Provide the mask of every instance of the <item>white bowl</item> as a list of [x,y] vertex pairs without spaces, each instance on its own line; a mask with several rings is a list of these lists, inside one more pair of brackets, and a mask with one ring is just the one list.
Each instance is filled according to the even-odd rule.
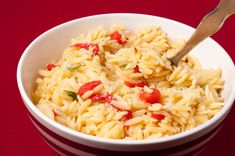
[[37,109],[31,100],[31,96],[35,83],[38,70],[43,67],[52,60],[58,60],[66,46],[68,46],[70,39],[76,37],[78,34],[83,33],[100,25],[107,27],[110,27],[115,24],[122,24],[126,25],[128,29],[134,30],[139,26],[152,24],[157,25],[167,32],[170,38],[189,38],[192,33],[195,29],[184,24],[164,18],[149,15],[120,13],[116,14],[108,14],[98,15],[77,19],[60,25],[47,31],[35,39],[25,50],[19,62],[17,72],[17,79],[18,85],[23,101],[29,112],[29,116],[36,127],[43,136],[56,151],[61,154],[89,155],[104,154],[110,155],[110,153],[122,154],[126,152],[136,152],[141,153],[141,151],[148,151],[147,153],[179,155],[191,152],[195,152],[206,144],[215,134],[230,110],[233,104],[235,96],[235,70],[233,62],[229,56],[221,46],[209,37],[194,49],[192,50],[191,54],[197,56],[204,67],[222,67],[223,77],[225,81],[224,89],[222,95],[225,100],[225,105],[217,115],[207,122],[191,130],[168,137],[151,140],[144,140],[140,141],[130,140],[117,140],[101,138],[84,134],[65,127],[58,123],[50,119]]

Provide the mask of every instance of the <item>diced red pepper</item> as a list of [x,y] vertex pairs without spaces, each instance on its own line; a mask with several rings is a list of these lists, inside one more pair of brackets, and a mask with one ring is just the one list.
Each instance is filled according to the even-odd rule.
[[134,69],[134,73],[140,73],[139,66],[137,64],[136,67]]
[[90,43],[78,43],[71,46],[72,47],[79,48],[83,48],[87,50],[89,50],[90,47],[94,48],[93,49],[93,55],[99,55],[99,48],[98,44]]
[[112,101],[116,101],[118,100],[111,95],[112,94],[107,93],[103,94],[97,93],[98,94],[93,94],[93,95],[89,97],[93,102],[106,102],[110,104],[119,111],[126,111],[127,113],[125,116],[125,120],[128,120],[132,118],[132,112],[129,110],[124,110],[119,108],[112,104]]
[[107,93],[103,94],[97,93],[98,94],[93,94],[93,95],[89,97],[93,102],[107,102],[108,103],[113,107],[119,111],[123,110],[119,108],[112,104],[112,101],[116,101],[118,100],[111,95],[112,94]]
[[121,34],[117,31],[116,31],[112,33],[111,32],[110,36],[112,40],[118,40],[116,41],[120,44],[122,44],[122,38]]
[[151,117],[158,120],[159,121],[163,120],[165,117],[164,115],[155,113],[153,113],[152,112]]
[[99,48],[98,44],[91,44],[91,45],[93,48],[93,54],[95,55],[99,55]]
[[143,91],[143,90],[141,91],[139,96],[141,100],[142,100],[148,103],[152,104],[160,102],[161,96],[160,92],[159,90],[155,88],[150,88],[152,89],[152,93],[148,93]]
[[89,44],[91,43],[77,43],[75,44],[70,46],[72,47],[79,48],[83,48],[88,50],[91,45]]
[[126,81],[125,82],[124,81],[125,85],[132,88],[133,87],[143,87],[149,84],[148,83],[147,81],[137,82],[139,83],[134,83]]
[[108,51],[112,54],[116,53],[112,50],[110,50]]
[[[127,113],[125,116],[124,120],[126,121],[132,119],[133,116],[132,111],[128,110],[125,110]],[[124,129],[127,131],[129,128],[130,127],[124,124]]]
[[133,116],[131,111],[130,110],[126,110],[127,114],[125,116],[125,120],[128,120],[132,118]]
[[117,107],[112,104],[112,101],[117,101],[117,99],[110,94],[108,93],[103,94],[97,93],[98,94],[93,94],[93,95],[89,97],[93,102],[106,102],[110,104],[115,108],[118,110],[122,110],[121,109]]
[[106,102],[110,104],[111,104],[112,101],[117,101],[117,99],[112,96],[112,95],[108,93],[104,94],[98,94],[100,93],[96,94],[93,94],[93,95],[89,97],[93,102]]
[[53,112],[55,116],[59,115],[55,112],[55,109],[52,109]]
[[51,70],[57,66],[59,65],[52,64],[48,64],[47,66],[47,70],[51,71]]
[[112,33],[111,32],[110,36],[112,40],[116,40],[119,44],[123,44],[122,45],[126,43],[127,42],[122,40],[122,35],[117,31],[116,31]]
[[129,126],[125,125],[124,124],[124,128],[127,132],[129,130]]
[[100,81],[90,81],[92,82],[88,82],[81,86],[77,94],[81,96],[86,92],[92,90],[97,86],[103,83]]

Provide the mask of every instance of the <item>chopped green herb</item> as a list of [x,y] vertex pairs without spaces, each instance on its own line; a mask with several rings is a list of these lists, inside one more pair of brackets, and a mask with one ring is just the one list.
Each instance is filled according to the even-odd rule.
[[120,66],[121,69],[125,69],[127,65],[128,64],[124,64]]
[[74,100],[78,101],[77,96],[77,94],[75,92],[71,91],[64,90],[68,95],[69,96]]
[[73,70],[78,68],[82,66],[83,65],[79,65],[75,66],[69,66],[65,68],[68,70]]

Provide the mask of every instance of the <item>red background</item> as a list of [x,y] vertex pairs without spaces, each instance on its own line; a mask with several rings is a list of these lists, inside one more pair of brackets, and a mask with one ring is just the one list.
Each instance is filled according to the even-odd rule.
[[[178,1],[164,0],[113,0],[107,1],[101,0],[97,1],[87,0],[63,0],[59,1],[51,0],[46,1],[42,0],[38,1],[24,0],[17,1],[3,0],[0,3],[0,18],[1,62],[1,73],[0,80],[1,84],[0,123],[0,155],[12,155],[25,156],[32,155],[36,156],[47,155],[52,156],[56,155],[47,145],[42,139],[39,134],[30,122],[26,113],[26,109],[21,100],[16,81],[16,69],[19,58],[24,50],[30,42],[43,32],[57,25],[73,19],[96,14],[107,13],[121,12],[142,13],[160,16],[176,20],[194,27],[196,27],[202,17],[218,3],[218,0],[182,0]],[[226,155],[224,156],[235,155],[235,106],[227,118],[222,129],[207,148],[199,155],[204,156],[210,155],[217,156]],[[235,48],[234,43],[235,29],[235,15],[226,22],[221,30],[213,37],[218,43],[222,45],[235,61]]]

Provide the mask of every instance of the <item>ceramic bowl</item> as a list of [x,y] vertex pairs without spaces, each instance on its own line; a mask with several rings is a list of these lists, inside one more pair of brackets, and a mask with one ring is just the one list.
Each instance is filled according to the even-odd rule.
[[78,34],[83,33],[100,25],[108,28],[116,24],[122,24],[126,25],[128,29],[133,30],[141,26],[154,24],[159,26],[166,32],[170,38],[181,38],[188,39],[195,29],[179,22],[164,18],[155,16],[139,14],[132,14],[120,13],[116,14],[107,14],[91,16],[78,19],[57,26],[47,31],[35,39],[26,49],[23,53],[18,65],[17,74],[18,87],[25,105],[27,108],[29,116],[32,122],[50,146],[57,152],[62,155],[81,155],[81,156],[134,154],[141,155],[180,155],[198,153],[216,133],[222,125],[223,121],[229,112],[233,104],[235,96],[235,69],[233,61],[222,47],[212,39],[208,38],[201,43],[189,53],[197,56],[204,67],[221,67],[225,83],[222,95],[225,100],[225,105],[220,112],[207,122],[191,130],[167,137],[156,139],[151,139],[139,141],[133,140],[118,140],[102,138],[81,133],[68,128],[50,119],[36,108],[31,99],[31,95],[35,86],[35,82],[38,70],[42,68],[52,60],[58,60],[61,56],[63,51],[69,43],[70,39],[76,37]]

